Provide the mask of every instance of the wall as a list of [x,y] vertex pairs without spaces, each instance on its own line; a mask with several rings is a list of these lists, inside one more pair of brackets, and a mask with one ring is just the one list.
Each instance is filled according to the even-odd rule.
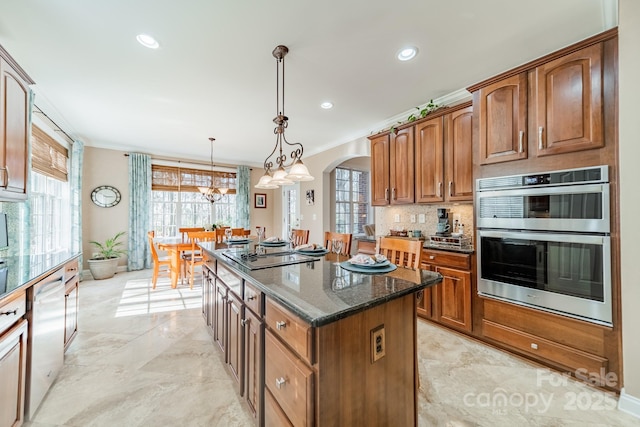
[[[103,242],[120,231],[128,231],[129,194],[128,183],[128,158],[124,156],[125,152],[91,147],[85,147],[83,167],[82,198],[82,222],[83,252],[84,260],[82,268],[88,269],[87,259],[91,258],[96,247],[88,242],[93,241]],[[91,201],[91,192],[99,185],[112,185],[120,191],[122,198],[119,204],[110,208],[100,208]],[[126,256],[119,259],[119,266],[126,266],[127,261]],[[127,236],[125,235],[122,240],[126,249],[127,243]]]
[[640,207],[640,198],[637,185],[640,181],[640,169],[637,164],[640,157],[640,145],[638,141],[640,133],[640,122],[638,118],[638,99],[640,99],[640,56],[637,51],[640,44],[640,3],[636,0],[620,0],[619,5],[619,122],[620,208],[622,283],[622,319],[624,387],[620,403],[621,409],[630,410],[640,417],[640,342],[636,328],[640,323],[640,311],[637,306],[640,301],[640,248],[637,243],[640,239],[640,222],[637,218]]

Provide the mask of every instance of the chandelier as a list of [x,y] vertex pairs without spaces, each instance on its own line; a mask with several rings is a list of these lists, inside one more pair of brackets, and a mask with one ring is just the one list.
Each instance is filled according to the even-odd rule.
[[206,200],[213,203],[222,199],[226,194],[229,188],[215,188],[215,175],[213,170],[214,166],[213,159],[213,143],[216,139],[211,137],[209,139],[211,143],[210,159],[211,177],[211,182],[209,187],[198,187],[198,189]]
[[[265,173],[254,188],[269,189],[277,188],[282,185],[290,185],[297,181],[311,181],[315,178],[310,175],[308,170],[301,160],[303,152],[303,146],[299,143],[289,143],[285,136],[285,130],[288,126],[288,118],[284,112],[284,58],[289,51],[286,46],[280,45],[273,50],[272,54],[276,58],[277,72],[277,114],[273,121],[276,125],[274,132],[276,139],[275,147],[269,156],[265,159],[264,164]],[[283,141],[287,146],[295,147],[288,158],[283,152]],[[272,171],[274,164],[274,160],[278,166],[276,170]],[[279,154],[272,161],[272,158],[277,150]],[[284,168],[289,168],[288,173]]]

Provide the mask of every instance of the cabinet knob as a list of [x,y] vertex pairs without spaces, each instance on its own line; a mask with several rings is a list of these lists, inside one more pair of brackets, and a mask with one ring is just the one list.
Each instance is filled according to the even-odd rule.
[[276,324],[276,328],[277,330],[281,330],[286,328],[286,322],[284,321],[277,321]]
[[280,389],[285,385],[286,381],[286,379],[282,377],[275,379],[276,386],[279,390]]

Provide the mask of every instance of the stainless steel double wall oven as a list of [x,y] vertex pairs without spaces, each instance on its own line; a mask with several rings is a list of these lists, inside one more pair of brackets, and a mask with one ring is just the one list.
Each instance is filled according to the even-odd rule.
[[478,266],[478,293],[483,296],[500,299],[605,325],[612,325],[610,211],[608,165],[592,167],[530,174],[478,179],[476,183],[477,206],[476,211]]

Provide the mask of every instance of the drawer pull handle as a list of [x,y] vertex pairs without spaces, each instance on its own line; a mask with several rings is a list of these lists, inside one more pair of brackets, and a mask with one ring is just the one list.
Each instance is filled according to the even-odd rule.
[[243,327],[247,325],[248,321],[247,319],[242,319],[240,323],[241,323],[241,327],[242,325]]
[[286,328],[286,322],[284,321],[277,321],[276,324],[276,329],[278,330],[282,330]]
[[285,385],[286,381],[286,379],[282,377],[280,378],[278,378],[274,381],[276,382],[276,386],[279,390],[280,389]]
[[435,259],[435,255],[430,255],[429,258],[430,259],[432,260]]
[[16,309],[15,309],[12,311],[1,312],[0,315],[16,315],[18,310]]
[[522,131],[519,131],[519,151],[521,154],[524,150],[523,149],[524,131],[520,130]]
[[536,350],[538,349],[538,345],[535,343],[531,343],[531,345],[530,345],[532,349]]
[[544,147],[543,140],[543,135],[544,127],[542,126],[540,126],[538,132],[539,148],[541,151]]
[[254,295],[252,295],[248,297],[248,300],[251,301],[256,299],[256,296]]

